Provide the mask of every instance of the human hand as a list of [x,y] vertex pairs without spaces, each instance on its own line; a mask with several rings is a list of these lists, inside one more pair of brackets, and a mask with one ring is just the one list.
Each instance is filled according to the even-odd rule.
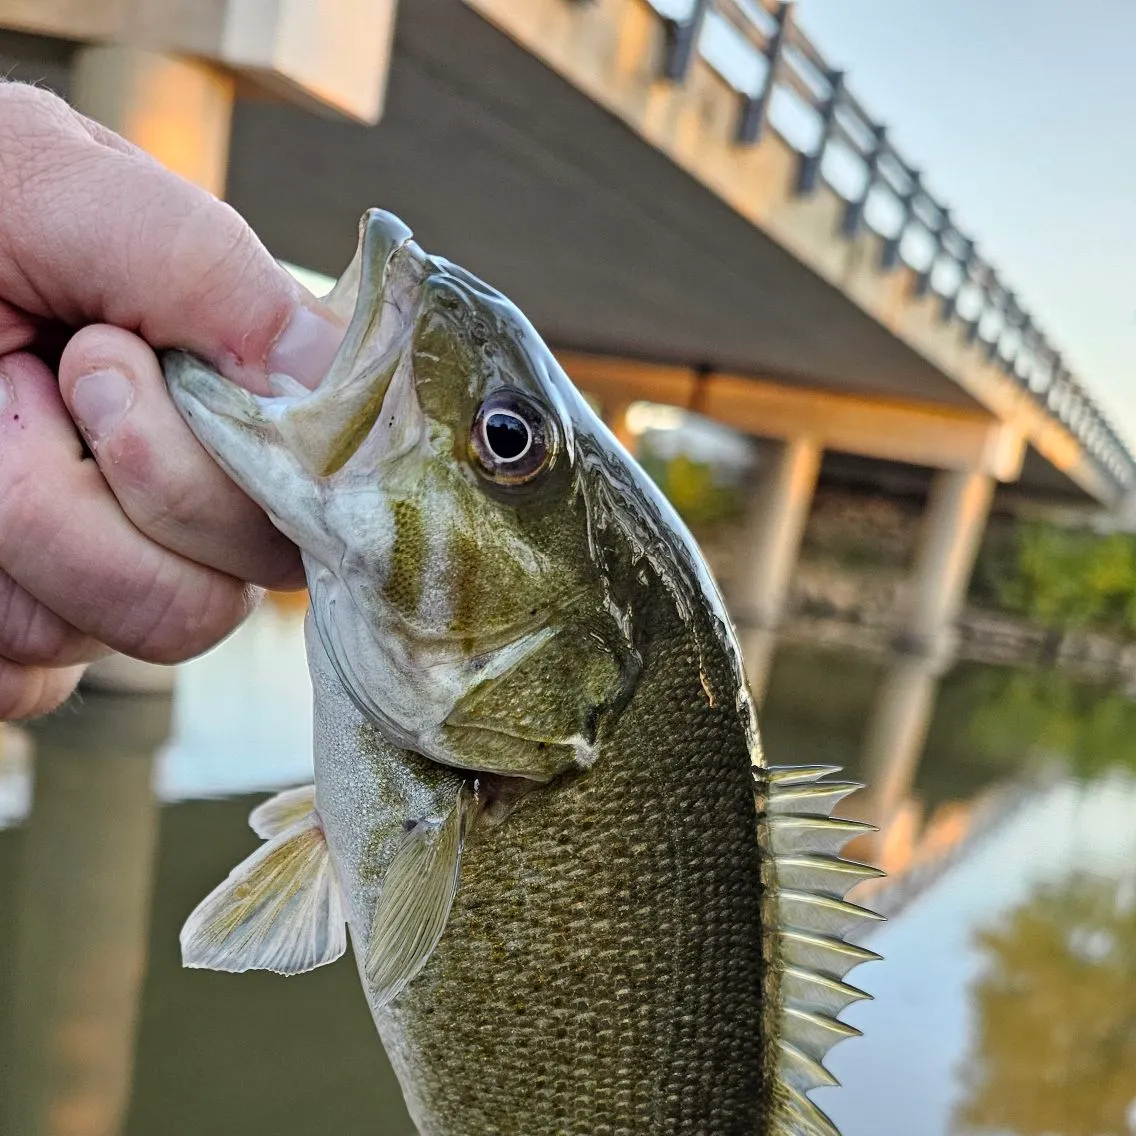
[[292,588],[304,582],[297,552],[206,455],[168,399],[154,350],[177,345],[200,354],[231,379],[264,393],[269,372],[283,372],[312,387],[320,381],[338,345],[343,329],[269,255],[237,213],[43,90],[0,81],[0,506],[0,721],[51,710],[69,695],[87,663],[111,648],[151,662],[170,663],[194,656],[220,640],[248,614],[256,593],[248,584]]

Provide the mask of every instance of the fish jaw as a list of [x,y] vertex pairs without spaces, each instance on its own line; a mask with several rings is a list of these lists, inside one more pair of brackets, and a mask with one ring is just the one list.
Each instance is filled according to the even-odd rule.
[[328,533],[321,519],[316,483],[285,445],[265,406],[269,401],[229,381],[194,356],[184,352],[166,352],[161,360],[170,394],[181,415],[200,442],[231,479],[267,512],[274,525],[302,549],[311,550],[326,545]]

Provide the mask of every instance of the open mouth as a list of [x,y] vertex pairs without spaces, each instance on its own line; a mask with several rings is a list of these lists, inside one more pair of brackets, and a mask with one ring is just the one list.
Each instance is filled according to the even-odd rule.
[[431,262],[411,238],[411,231],[394,216],[374,209],[363,218],[357,255],[328,300],[338,308],[353,300],[354,311],[335,361],[322,383],[311,392],[283,374],[269,377],[274,396],[258,398],[181,351],[166,352],[162,362],[172,396],[203,443],[247,490],[232,451],[243,444],[267,445],[276,439],[309,475],[326,478],[340,470],[374,431],[393,387],[399,388],[398,406],[386,407],[393,428],[413,419],[413,383],[405,351],[417,318],[423,282],[431,270]]

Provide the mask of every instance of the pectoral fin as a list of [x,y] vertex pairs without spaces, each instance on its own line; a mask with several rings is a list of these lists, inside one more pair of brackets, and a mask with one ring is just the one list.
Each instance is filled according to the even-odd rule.
[[309,791],[291,790],[263,804],[249,818],[255,831],[272,838],[241,864],[197,907],[183,928],[180,939],[184,966],[232,972],[262,969],[292,976],[332,962],[345,952],[347,939],[345,910],[326,840]]
[[443,819],[426,818],[417,822],[407,835],[387,871],[373,923],[365,970],[375,1006],[383,1006],[397,996],[424,966],[442,936],[458,886],[461,857],[467,828],[475,804],[472,794],[463,787],[450,813]]
[[315,805],[315,785],[305,785],[278,793],[255,808],[249,817],[249,824],[253,831],[264,840],[269,840],[314,813]]

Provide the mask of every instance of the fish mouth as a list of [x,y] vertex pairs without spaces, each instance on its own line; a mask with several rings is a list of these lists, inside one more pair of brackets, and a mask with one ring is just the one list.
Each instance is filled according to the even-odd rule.
[[349,305],[354,308],[340,348],[324,380],[312,391],[282,373],[269,375],[270,396],[257,396],[231,382],[190,354],[175,350],[164,353],[161,361],[171,396],[207,449],[238,484],[271,513],[276,513],[263,466],[268,449],[284,450],[310,478],[328,478],[339,472],[371,437],[393,387],[403,388],[399,420],[414,419],[415,404],[408,349],[421,308],[423,283],[434,265],[412,238],[411,230],[393,214],[372,209],[361,219],[358,252],[325,303],[343,315]]

